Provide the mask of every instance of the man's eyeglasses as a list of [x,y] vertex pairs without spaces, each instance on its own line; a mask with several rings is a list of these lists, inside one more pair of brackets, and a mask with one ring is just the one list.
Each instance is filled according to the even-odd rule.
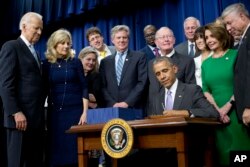
[[146,38],[150,38],[155,37],[155,33],[150,33],[152,34],[146,34],[145,36]]
[[94,42],[92,41],[97,40],[101,38],[101,36],[99,35],[95,35],[97,36],[92,36],[89,40],[90,42]]

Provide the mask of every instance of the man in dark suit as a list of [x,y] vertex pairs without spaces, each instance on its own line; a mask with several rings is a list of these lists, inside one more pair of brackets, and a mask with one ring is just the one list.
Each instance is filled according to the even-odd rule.
[[[175,38],[172,30],[167,27],[161,27],[156,33],[156,37],[155,42],[160,51],[161,56],[170,57],[178,68],[178,71],[176,75],[179,80],[185,83],[190,83],[194,84],[196,83],[195,74],[195,67],[193,58],[186,56],[180,55],[179,53],[175,52],[175,50],[173,47],[175,43]],[[152,107],[151,101],[152,103],[152,98],[154,98],[154,94],[158,92],[160,87],[160,83],[159,82],[154,74],[152,66],[153,58],[148,64],[148,71],[149,85],[148,102],[147,111],[151,111],[153,106]]]
[[234,94],[236,106],[236,109],[239,120],[242,120],[245,125],[249,127],[250,121],[250,66],[250,27],[249,29],[250,23],[250,19],[249,13],[245,7],[243,3],[237,3],[229,6],[223,11],[221,16],[224,22],[229,33],[234,36],[241,31],[242,37],[239,43],[238,54],[235,65],[234,70]]
[[[198,117],[204,117],[219,118],[219,114],[217,110],[207,101],[201,89],[198,85],[192,84],[186,84],[177,79],[176,76],[178,68],[169,57],[158,57],[153,62],[153,71],[161,85],[162,86],[156,96],[154,96],[153,103],[154,108],[149,115],[156,115],[177,116],[179,115],[187,117],[191,116]],[[171,92],[171,95],[168,95],[168,92]]]
[[7,147],[8,167],[38,167],[42,166],[43,150],[43,132],[44,128],[43,93],[42,78],[40,68],[39,59],[37,54],[32,47],[39,39],[42,33],[43,25],[42,17],[40,14],[32,12],[27,12],[21,19],[20,24],[21,36],[16,40],[12,40],[5,43],[2,47],[0,54],[0,94],[3,102],[4,118],[4,126],[6,130],[7,138]]
[[154,58],[158,56],[159,56],[159,49],[156,47],[155,42],[155,34],[157,29],[156,28],[154,25],[149,25],[145,26],[143,33],[144,31],[144,37],[146,42],[146,46],[140,50],[139,51],[143,52],[147,56],[147,60],[149,61]]
[[200,53],[196,51],[195,46],[194,35],[197,28],[200,27],[200,22],[197,18],[193,17],[189,17],[185,19],[184,22],[183,27],[184,25],[184,30],[187,41],[185,41],[179,44],[175,47],[176,52],[177,52],[182,55],[193,57],[195,57],[199,55]]
[[100,73],[102,77],[103,81],[103,94],[105,102],[107,107],[114,107],[129,108],[127,107],[136,108],[142,108],[143,106],[141,99],[144,91],[147,80],[147,68],[146,57],[143,53],[134,51],[128,49],[129,37],[130,30],[128,26],[124,25],[118,25],[113,27],[111,31],[111,39],[116,49],[116,53],[112,55],[107,57],[101,61],[100,68]]

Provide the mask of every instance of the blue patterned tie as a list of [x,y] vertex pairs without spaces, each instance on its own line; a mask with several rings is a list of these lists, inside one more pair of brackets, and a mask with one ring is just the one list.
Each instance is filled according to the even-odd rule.
[[120,84],[120,82],[122,71],[123,66],[124,62],[123,61],[123,57],[124,53],[118,53],[118,57],[119,55],[117,64],[116,69],[116,73],[118,85]]
[[173,99],[171,93],[173,93],[169,90],[168,89],[165,99],[165,110],[172,110],[173,108]]

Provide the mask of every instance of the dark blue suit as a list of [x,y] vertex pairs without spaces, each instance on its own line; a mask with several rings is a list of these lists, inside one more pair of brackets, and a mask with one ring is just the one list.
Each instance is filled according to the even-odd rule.
[[147,79],[147,66],[146,57],[143,53],[130,50],[128,50],[123,67],[121,77],[120,85],[118,86],[116,77],[115,62],[115,54],[107,57],[102,60],[100,66],[100,74],[102,78],[103,83],[103,87],[102,89],[106,107],[112,107],[115,103],[120,102],[126,102],[130,107],[137,108],[141,108],[143,105],[141,99],[145,90]]
[[[217,110],[208,102],[203,94],[202,89],[198,86],[194,84],[186,84],[179,81],[178,84],[175,97],[174,96],[174,101],[173,110],[190,110],[195,117],[204,117],[219,118],[219,114]],[[164,110],[162,104],[164,104],[165,98],[165,88],[163,87],[162,86],[156,96],[154,96],[153,103],[154,108],[150,111],[149,115],[162,115]]]
[[[178,73],[177,71],[176,77],[181,81],[185,83],[187,83],[196,84],[195,73],[195,67],[193,58],[186,56],[180,55],[180,54],[176,52],[170,57],[178,68]],[[148,70],[149,86],[148,101],[147,112],[150,112],[152,109],[152,102],[155,95],[159,90],[161,86],[156,77],[153,70],[153,63],[154,59],[152,59],[148,64]]]
[[145,53],[146,57],[147,57],[147,61],[151,61],[150,60],[155,58],[155,55],[151,49],[147,44],[145,47],[138,51]]
[[[0,93],[2,98],[4,111],[4,127],[7,128],[7,135],[9,136],[7,139],[7,144],[10,149],[8,153],[11,158],[9,161],[9,166],[23,166],[19,156],[25,156],[27,166],[33,166],[31,165],[39,166],[38,159],[36,158],[41,158],[42,137],[42,133],[40,133],[44,127],[44,113],[43,106],[44,102],[42,77],[40,69],[35,59],[30,51],[28,47],[21,38],[17,38],[19,39],[6,42],[3,46],[1,50],[0,57]],[[22,111],[25,116],[27,120],[27,130],[24,132],[18,131],[14,128],[16,127],[14,118],[12,115],[20,111]]]
[[234,70],[234,94],[235,98],[237,115],[240,121],[242,118],[243,112],[245,108],[250,108],[250,74],[250,28],[248,28],[244,37],[243,38],[239,47],[235,65]]

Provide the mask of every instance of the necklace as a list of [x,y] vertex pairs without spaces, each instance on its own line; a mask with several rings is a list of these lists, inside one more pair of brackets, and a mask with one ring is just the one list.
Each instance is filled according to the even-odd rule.
[[[57,58],[57,61],[55,63],[57,64],[58,68],[61,68],[61,65],[64,60],[65,59],[61,59],[59,63],[58,59]],[[67,62],[67,61],[66,60],[66,62]]]

